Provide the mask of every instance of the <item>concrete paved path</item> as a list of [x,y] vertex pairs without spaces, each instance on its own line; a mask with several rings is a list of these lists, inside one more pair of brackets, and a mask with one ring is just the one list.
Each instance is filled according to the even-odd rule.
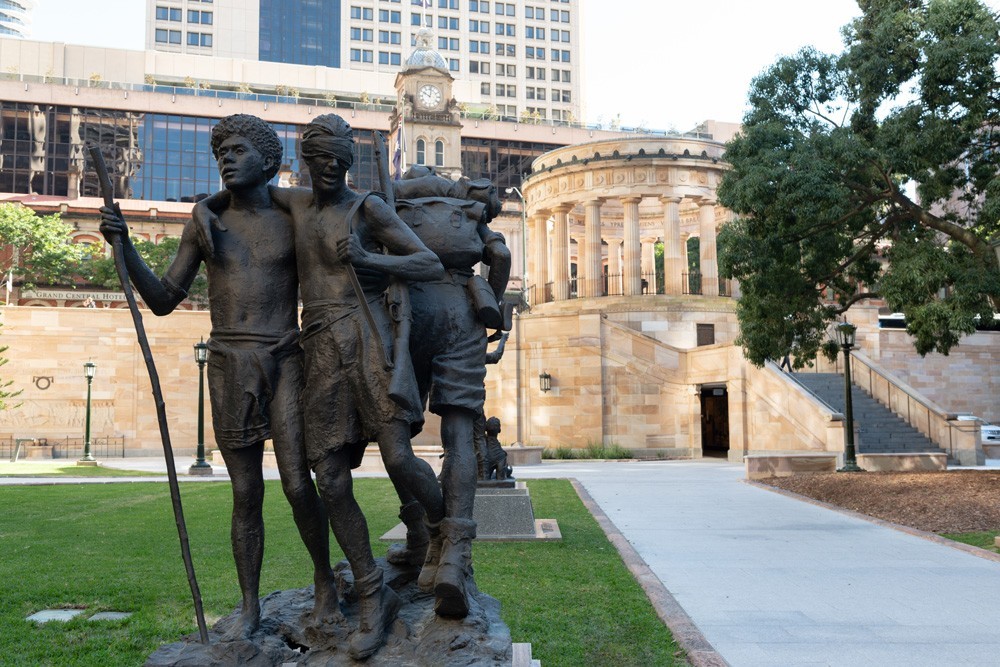
[[638,552],[715,649],[734,667],[846,666],[907,666],[1000,665],[1000,562],[981,558],[951,547],[743,483],[742,466],[704,461],[549,465],[516,470],[519,478],[558,476],[575,477]]
[[[619,530],[719,654],[733,667],[857,666],[918,666],[1000,665],[1000,561],[978,557],[955,548],[743,483],[742,466],[713,461],[574,463],[570,462],[520,467],[514,472],[519,479],[559,477],[576,479]],[[134,470],[163,471],[163,464],[154,459],[123,459],[107,464]],[[185,470],[191,460],[178,460],[178,470]],[[225,481],[224,468],[216,467],[217,479]],[[0,484],[16,483],[15,478],[4,478]]]

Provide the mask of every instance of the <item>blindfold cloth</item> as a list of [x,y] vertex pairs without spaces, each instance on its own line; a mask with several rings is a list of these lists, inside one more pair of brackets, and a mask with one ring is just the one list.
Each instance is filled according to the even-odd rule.
[[336,137],[322,131],[310,128],[303,134],[302,151],[303,159],[321,158],[333,156],[346,168],[350,168],[354,158],[353,152],[354,144],[353,139],[348,139]]

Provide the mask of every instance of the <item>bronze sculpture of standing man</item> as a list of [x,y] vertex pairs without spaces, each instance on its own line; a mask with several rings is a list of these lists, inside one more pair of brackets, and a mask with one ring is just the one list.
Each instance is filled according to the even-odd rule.
[[101,230],[107,240],[122,234],[125,259],[134,285],[155,315],[169,315],[185,297],[202,263],[207,267],[209,307],[212,325],[208,374],[215,438],[232,480],[233,502],[231,539],[243,601],[238,621],[226,638],[248,638],[260,625],[259,585],[264,543],[262,458],[265,440],[272,439],[284,492],[290,503],[298,530],[313,560],[315,587],[314,619],[318,622],[337,620],[340,613],[330,562],[327,520],[306,461],[299,396],[302,386],[302,355],[298,344],[297,271],[291,221],[286,213],[274,206],[267,185],[281,163],[282,145],[270,125],[253,116],[240,114],[224,118],[212,129],[212,148],[229,198],[216,226],[206,229],[192,221],[185,226],[176,257],[162,278],[157,278],[139,256],[127,235],[129,231],[120,211],[102,207]]

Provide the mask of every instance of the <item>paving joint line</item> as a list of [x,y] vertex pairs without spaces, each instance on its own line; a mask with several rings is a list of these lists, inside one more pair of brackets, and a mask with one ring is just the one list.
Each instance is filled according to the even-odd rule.
[[759,488],[800,501],[837,512],[844,515],[864,520],[875,525],[891,529],[988,560],[1000,563],[1000,554],[977,547],[945,538],[931,532],[895,523],[800,494],[784,489],[772,486],[756,481],[743,479],[742,483]]
[[574,478],[569,480],[583,503],[602,529],[610,542],[614,545],[626,566],[643,590],[661,620],[670,630],[675,640],[685,652],[692,667],[730,667],[728,663],[707,640],[671,593],[582,485]]

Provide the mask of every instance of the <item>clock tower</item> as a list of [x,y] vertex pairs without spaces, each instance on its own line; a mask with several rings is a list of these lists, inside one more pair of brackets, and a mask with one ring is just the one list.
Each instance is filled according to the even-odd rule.
[[391,118],[391,131],[390,152],[393,152],[400,131],[405,152],[405,167],[421,164],[434,168],[437,173],[445,177],[456,178],[461,174],[461,128],[460,115],[452,92],[454,80],[443,57],[432,46],[433,37],[429,29],[423,28],[417,33],[415,50],[407,59],[396,78],[397,102]]

